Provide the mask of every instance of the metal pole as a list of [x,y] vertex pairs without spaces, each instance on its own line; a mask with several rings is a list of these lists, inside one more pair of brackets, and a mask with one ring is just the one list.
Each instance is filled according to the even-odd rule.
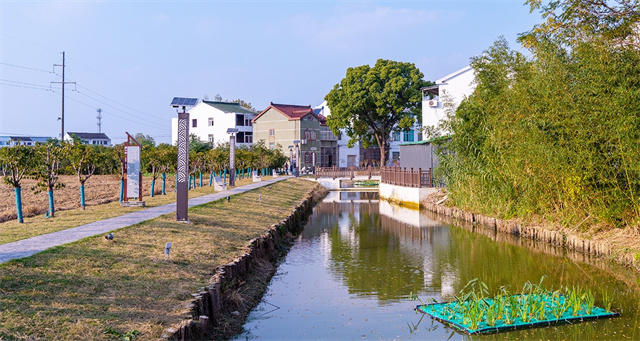
[[61,141],[64,140],[64,122],[65,118],[64,117],[65,107],[64,103],[65,95],[65,53],[63,50],[62,55],[62,87],[61,92],[62,96],[61,105]]

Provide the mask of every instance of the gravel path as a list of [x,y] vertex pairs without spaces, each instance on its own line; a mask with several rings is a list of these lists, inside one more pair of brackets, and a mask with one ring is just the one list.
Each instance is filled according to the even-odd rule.
[[[175,203],[170,203],[165,205],[127,214],[121,216],[95,222],[64,230],[38,236],[6,244],[0,245],[0,264],[15,259],[27,257],[43,251],[49,248],[77,241],[84,238],[102,234],[158,217],[176,211]],[[189,199],[189,207],[195,206],[221,199],[275,183],[290,178],[287,176],[280,177],[253,183],[224,191]]]

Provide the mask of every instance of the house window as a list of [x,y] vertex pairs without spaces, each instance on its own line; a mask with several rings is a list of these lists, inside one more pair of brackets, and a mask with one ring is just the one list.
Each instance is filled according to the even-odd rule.
[[197,127],[197,119],[192,119],[192,127],[195,127],[193,128]]
[[313,117],[311,116],[307,116],[305,119],[305,120],[310,121],[314,120],[313,119]]
[[306,129],[304,133],[305,139],[309,141],[313,141],[316,140],[317,135],[315,130]]
[[213,146],[214,142],[214,135],[212,134],[208,134],[208,142],[212,144]]
[[393,151],[392,154],[392,160],[399,160],[400,156],[400,152],[398,151]]
[[403,138],[405,142],[414,142],[414,131],[412,130],[407,130],[403,132]]
[[251,123],[252,118],[249,116],[245,116],[244,119],[244,125],[247,126],[252,126],[252,121]]
[[306,163],[311,163],[312,161],[312,157],[310,152],[305,152],[304,161]]
[[275,129],[269,129],[269,136],[275,136]]
[[208,126],[214,126],[214,119],[213,117],[209,117],[208,120]]
[[249,143],[249,144],[253,143],[253,138],[252,133],[245,133],[244,139],[244,143]]
[[269,144],[269,148],[270,150],[274,150],[275,148],[275,144],[274,142],[270,142]]
[[392,139],[392,141],[400,141],[400,132],[393,132],[391,137]]

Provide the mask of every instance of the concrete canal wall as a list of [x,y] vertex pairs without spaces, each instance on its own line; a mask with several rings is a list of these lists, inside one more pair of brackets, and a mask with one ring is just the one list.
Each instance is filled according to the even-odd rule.
[[417,188],[400,186],[381,183],[379,185],[379,193],[380,199],[392,202],[402,206],[412,207],[418,210],[423,201],[431,194],[437,192],[439,188]]

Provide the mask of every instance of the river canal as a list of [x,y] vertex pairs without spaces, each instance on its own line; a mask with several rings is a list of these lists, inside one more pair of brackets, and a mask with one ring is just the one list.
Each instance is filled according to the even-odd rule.
[[[494,340],[536,339],[551,340],[614,340],[625,339],[640,340],[640,276],[628,269],[555,247],[481,229],[459,223],[447,224],[431,213],[406,209],[378,200],[369,193],[345,192],[332,192],[324,201],[316,206],[312,216],[286,257],[282,260],[261,303],[251,313],[245,325],[245,332],[235,339],[290,340],[353,340],[357,339],[404,340],[459,340],[463,339]],[[419,302],[409,299],[416,292],[422,301],[450,301],[470,280],[477,278],[487,284],[492,293],[502,286],[509,286],[512,292],[519,291],[527,280],[538,284],[543,275],[545,287],[556,289],[562,286],[578,286],[590,288],[599,299],[603,290],[614,297],[613,310],[621,312],[621,317],[553,327],[521,330],[482,336],[467,336],[413,309]]]

